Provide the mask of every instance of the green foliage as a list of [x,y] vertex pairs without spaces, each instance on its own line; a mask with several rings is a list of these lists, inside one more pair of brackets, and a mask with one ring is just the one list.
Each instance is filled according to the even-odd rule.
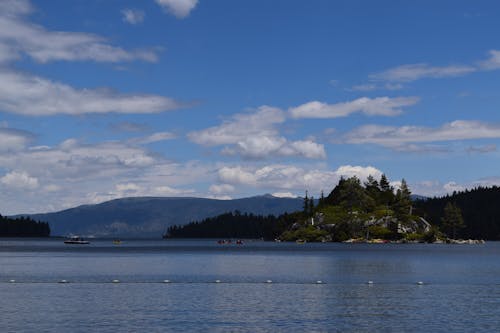
[[424,242],[431,243],[435,242],[438,239],[442,237],[442,236],[438,229],[434,226],[432,226],[430,230],[428,232],[424,233],[422,239]]
[[388,206],[392,204],[394,201],[394,192],[393,194],[394,189],[393,189],[384,173],[383,173],[379,182],[380,193],[377,204],[380,204]]
[[0,215],[0,237],[46,237],[50,236],[50,228],[48,223],[44,222],[39,222],[32,219],[28,217],[22,217],[13,219],[11,218],[4,217]]
[[450,237],[454,239],[456,238],[457,232],[465,227],[465,225],[460,208],[454,203],[448,202],[444,209],[444,215],[441,219],[442,224],[441,225],[442,230]]
[[438,225],[442,230],[442,218],[444,215],[444,209],[447,203],[454,203],[461,209],[465,227],[456,231],[458,237],[475,239],[496,240],[500,240],[500,205],[494,203],[500,202],[500,187],[496,186],[490,187],[479,187],[472,189],[454,193],[453,195],[449,195],[421,200],[414,202],[414,210],[416,214],[422,216],[433,225]]
[[328,234],[328,232],[323,230],[319,230],[314,227],[310,225],[309,226],[303,227],[293,231],[287,231],[282,234],[281,237],[282,240],[287,241],[304,240],[310,242],[318,242],[323,240]]
[[328,199],[329,203],[333,205],[339,205],[344,207],[350,211],[356,210],[367,211],[371,210],[375,207],[375,203],[374,199],[370,197],[365,189],[361,184],[360,180],[356,177],[352,177],[345,179],[341,179],[338,184],[329,196]]
[[324,223],[327,224],[337,224],[342,223],[348,221],[351,217],[348,212],[344,207],[340,206],[326,206],[322,208],[321,207],[320,211],[323,215]]
[[393,235],[393,232],[387,228],[380,226],[373,225],[368,228],[370,238],[389,239],[391,239]]
[[408,233],[410,234],[406,234],[405,237],[406,240],[411,242],[414,241],[423,241],[424,235],[419,233]]
[[409,221],[411,218],[411,210],[412,204],[410,195],[411,193],[404,178],[401,183],[401,188],[397,192],[396,196],[395,196],[393,205],[395,217],[400,221],[404,223]]

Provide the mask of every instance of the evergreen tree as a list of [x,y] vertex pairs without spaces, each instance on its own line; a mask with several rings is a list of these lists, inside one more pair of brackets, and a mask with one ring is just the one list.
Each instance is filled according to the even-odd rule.
[[374,207],[374,202],[372,198],[367,194],[365,189],[361,184],[360,180],[356,177],[352,177],[345,180],[337,186],[338,188],[338,196],[337,200],[339,204],[345,207],[350,211],[354,208],[365,210],[368,210]]
[[303,213],[306,215],[310,214],[309,213],[309,204],[308,191],[306,190],[303,206]]
[[314,213],[314,199],[311,195],[311,197],[309,201],[309,214],[307,215],[312,216]]
[[397,219],[402,222],[408,222],[411,217],[412,204],[411,199],[411,192],[404,178],[403,180],[402,178],[400,190],[398,188],[393,207],[394,212]]
[[325,199],[323,190],[321,190],[320,198],[319,201],[318,206],[323,206],[325,202]]
[[394,200],[394,190],[392,186],[390,184],[385,174],[382,174],[379,183],[380,192],[381,191],[379,204],[382,204],[387,206],[391,205]]
[[465,225],[460,208],[454,203],[448,202],[444,209],[444,215],[441,221],[442,225],[441,226],[442,230],[449,236],[452,236],[453,239],[455,239],[457,231],[465,227]]
[[364,185],[368,195],[372,198],[377,202],[379,202],[380,196],[381,191],[379,187],[379,184],[375,178],[371,175],[369,175],[364,183]]

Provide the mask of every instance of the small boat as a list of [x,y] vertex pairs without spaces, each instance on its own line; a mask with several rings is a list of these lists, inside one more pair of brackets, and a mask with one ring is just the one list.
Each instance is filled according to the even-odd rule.
[[114,239],[113,242],[114,245],[119,245],[123,242],[119,239]]
[[303,239],[297,239],[296,242],[298,244],[305,244],[307,241]]
[[71,237],[65,240],[64,243],[67,244],[90,244],[90,242],[79,236],[71,236]]

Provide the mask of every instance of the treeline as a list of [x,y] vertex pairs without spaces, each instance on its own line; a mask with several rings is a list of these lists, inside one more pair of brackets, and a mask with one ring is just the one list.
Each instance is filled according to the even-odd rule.
[[456,238],[465,238],[495,240],[500,240],[500,187],[494,186],[492,187],[480,187],[470,190],[455,192],[452,195],[424,200],[419,200],[413,203],[417,212],[431,223],[440,227],[442,226],[446,204],[452,204],[459,208],[462,214],[465,226],[457,231]]
[[273,215],[263,216],[245,213],[243,214],[238,211],[234,211],[199,221],[192,222],[186,225],[180,226],[172,226],[168,228],[167,233],[163,236],[166,238],[237,238],[273,240],[277,237],[291,224],[295,221],[294,214],[284,214],[277,217]]
[[32,219],[28,217],[10,218],[4,217],[0,215],[0,237],[50,237],[50,228],[48,223],[44,222],[39,222]]

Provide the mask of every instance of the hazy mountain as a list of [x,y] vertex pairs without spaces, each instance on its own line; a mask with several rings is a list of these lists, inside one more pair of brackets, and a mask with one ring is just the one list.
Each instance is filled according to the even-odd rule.
[[303,198],[278,198],[271,195],[263,195],[254,197],[230,200],[222,200],[198,198],[174,197],[170,198],[160,197],[141,197],[118,199],[94,205],[85,205],[57,212],[41,214],[29,214],[34,219],[49,222],[51,229],[51,235],[64,235],[75,234],[87,236],[92,235],[99,237],[160,237],[170,225],[181,225],[198,220],[237,210],[243,213],[248,213],[268,215],[278,215],[285,212],[291,212],[302,209]]

